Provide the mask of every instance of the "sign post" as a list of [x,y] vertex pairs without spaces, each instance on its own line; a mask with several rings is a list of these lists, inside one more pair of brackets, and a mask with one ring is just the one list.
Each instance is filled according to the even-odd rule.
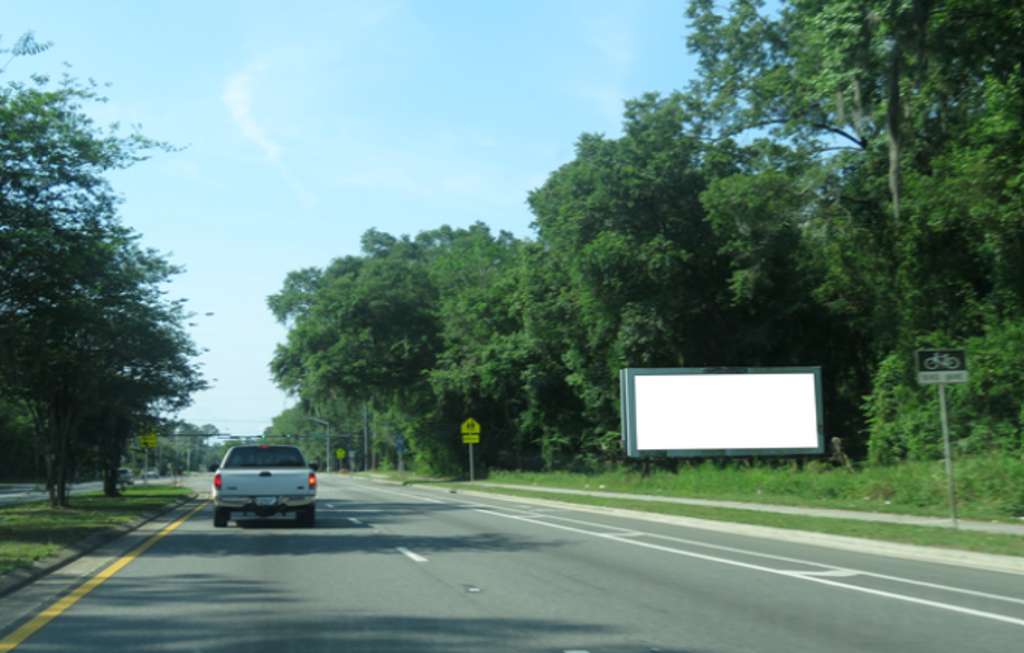
[[404,475],[404,464],[403,457],[405,442],[405,435],[394,435],[395,446],[398,457],[398,473],[400,477]]
[[917,356],[918,382],[923,385],[938,385],[942,429],[943,435],[950,507],[953,528],[958,529],[954,480],[949,432],[945,385],[950,383],[959,384],[967,383],[969,379],[965,349],[953,350],[918,350]]
[[148,487],[148,477],[147,473],[149,464],[149,450],[156,447],[157,443],[157,433],[155,429],[152,429],[139,435],[139,442],[140,446],[144,451],[144,466],[142,472],[144,487]]
[[480,442],[480,433],[481,429],[480,424],[472,418],[468,418],[461,426],[462,439],[464,444],[469,444],[470,481],[475,482],[474,467],[474,456],[473,445]]

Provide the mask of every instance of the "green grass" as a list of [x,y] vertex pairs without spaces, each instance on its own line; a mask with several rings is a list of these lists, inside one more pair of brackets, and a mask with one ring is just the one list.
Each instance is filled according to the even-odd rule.
[[[929,546],[996,554],[1024,557],[1024,538],[1011,535],[993,534],[933,527],[800,516],[735,509],[717,508],[582,495],[570,495],[547,493],[537,489],[509,490],[498,488],[486,488],[486,492],[528,498],[540,498],[572,503],[640,511],[720,521],[758,525],[863,538],[921,546]],[[454,488],[466,488],[465,484],[444,484]]]
[[70,496],[70,507],[63,509],[51,509],[43,500],[0,506],[0,573],[29,566],[36,561],[54,554],[60,550],[94,533],[129,522],[141,515],[161,507],[192,492],[188,489],[159,485],[129,487],[124,496],[115,498],[104,497],[99,493]]
[[[894,466],[862,467],[853,473],[812,463],[800,470],[795,467],[772,468],[765,465],[746,466],[739,463],[724,469],[707,463],[699,466],[681,467],[678,473],[656,471],[644,479],[638,472],[623,468],[598,475],[558,472],[547,473],[491,472],[486,481],[540,488],[546,487],[599,490],[625,493],[696,498],[943,517],[949,516],[946,474],[943,462],[907,462]],[[1018,459],[994,456],[979,456],[957,460],[954,464],[959,516],[966,519],[1020,523],[1024,512],[1024,464]]]
[[[746,510],[694,506],[625,499],[544,493],[544,488],[615,492],[629,494],[693,498],[791,506],[838,509],[949,518],[946,472],[943,462],[907,462],[892,466],[860,466],[854,473],[816,463],[777,467],[739,462],[723,467],[707,463],[700,465],[681,465],[677,473],[657,470],[646,477],[623,466],[600,474],[560,472],[540,473],[492,471],[485,481],[522,486],[521,491],[479,487],[473,489],[503,494],[540,497],[560,501],[851,536],[918,545],[935,546],[1024,557],[1024,538],[934,527],[787,515]],[[1020,524],[1024,510],[1024,462],[1004,456],[977,456],[958,459],[954,463],[959,518]],[[409,475],[403,481],[427,482]],[[461,482],[450,487],[467,487]]]

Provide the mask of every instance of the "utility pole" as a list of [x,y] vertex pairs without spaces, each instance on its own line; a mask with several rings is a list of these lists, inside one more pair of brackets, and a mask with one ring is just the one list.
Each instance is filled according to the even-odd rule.
[[369,471],[369,458],[368,435],[368,401],[364,399],[364,471]]
[[317,418],[306,416],[309,420],[322,425],[326,426],[326,442],[325,459],[324,463],[326,472],[330,471],[330,423],[327,421],[321,420]]

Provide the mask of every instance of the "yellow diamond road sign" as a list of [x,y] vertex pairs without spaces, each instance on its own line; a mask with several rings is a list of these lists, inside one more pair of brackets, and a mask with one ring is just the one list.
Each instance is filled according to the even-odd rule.
[[464,435],[479,435],[481,431],[480,424],[472,418],[468,418],[461,426],[461,433]]
[[139,438],[140,448],[155,448],[156,444],[157,434],[155,430],[150,430],[150,431],[140,434]]

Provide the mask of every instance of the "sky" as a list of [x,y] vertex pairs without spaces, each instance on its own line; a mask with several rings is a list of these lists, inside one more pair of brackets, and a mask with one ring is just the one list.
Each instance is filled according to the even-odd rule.
[[166,287],[168,299],[184,298],[194,314],[188,330],[202,353],[203,374],[211,385],[178,418],[237,435],[258,434],[296,400],[275,387],[267,365],[288,331],[268,311],[265,298],[279,291],[289,271],[326,266],[336,257],[359,254],[361,234],[372,228],[398,236],[449,226],[460,229],[479,221],[524,239],[535,237],[526,194],[574,156],[574,144],[583,132],[620,136],[624,101],[652,91],[664,94],[686,87],[696,61],[687,51],[684,0],[542,0],[268,1],[0,0],[0,48],[9,48],[26,30],[54,45],[43,54],[15,59],[0,77],[1,84],[39,72],[57,77],[65,71],[111,85],[103,90],[108,102],[87,108],[100,125],[117,123],[178,147],[108,177],[124,201],[119,212],[123,223],[141,234],[141,242],[186,269]]

